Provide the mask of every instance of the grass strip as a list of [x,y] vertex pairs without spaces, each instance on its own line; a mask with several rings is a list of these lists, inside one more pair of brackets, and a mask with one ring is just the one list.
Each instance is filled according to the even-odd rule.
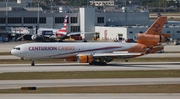
[[[128,59],[130,63],[131,62],[180,62],[180,57],[161,57],[163,58],[159,57],[161,58],[132,58]],[[0,59],[0,64],[30,64],[31,62],[31,60],[29,59],[22,60],[20,59]],[[40,63],[68,63],[63,60],[65,59],[41,59],[39,60],[35,60],[36,65],[37,64]],[[114,59],[113,63],[114,62],[125,62],[125,60],[123,59]],[[77,63],[76,61],[73,63]]]
[[11,55],[10,52],[0,52],[0,55]]
[[180,77],[180,70],[132,70],[128,71],[77,71],[59,72],[26,72],[8,73],[1,73],[0,76],[0,80],[28,80],[51,79],[82,79],[105,78],[155,78],[172,77]]
[[180,84],[164,84],[160,85],[134,85],[118,86],[97,86],[81,87],[62,87],[46,88],[38,88],[35,90],[29,90],[13,89],[2,89],[1,88],[0,93],[180,93]]

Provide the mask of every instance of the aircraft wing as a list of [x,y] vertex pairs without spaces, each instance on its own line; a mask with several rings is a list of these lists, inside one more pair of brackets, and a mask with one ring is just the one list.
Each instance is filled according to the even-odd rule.
[[73,33],[68,33],[67,36],[75,35],[80,34],[82,33],[78,32],[71,32]]
[[133,53],[119,52],[114,52],[112,53],[91,53],[93,54],[87,53],[81,53],[77,54],[77,56],[86,55],[92,55],[94,57],[109,56],[113,56],[122,57],[129,57],[133,56],[142,55],[142,53]]
[[122,56],[120,57],[127,56],[125,57],[129,56],[132,56],[141,55],[141,53],[94,53],[96,54],[91,55],[95,57],[106,56]]
[[82,33],[90,34],[95,32],[71,32],[66,35],[68,36],[80,34],[84,34]]

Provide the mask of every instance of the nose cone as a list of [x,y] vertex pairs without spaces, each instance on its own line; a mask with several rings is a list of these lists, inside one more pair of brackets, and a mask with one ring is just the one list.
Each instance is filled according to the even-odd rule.
[[11,55],[15,55],[13,48],[10,52]]
[[15,49],[13,49],[10,51],[11,55],[18,56],[18,58],[21,54],[21,52]]

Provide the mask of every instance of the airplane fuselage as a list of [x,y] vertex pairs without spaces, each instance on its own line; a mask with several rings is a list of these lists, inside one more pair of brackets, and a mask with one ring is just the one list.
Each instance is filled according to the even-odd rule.
[[110,43],[104,42],[95,42],[87,43],[81,42],[83,43],[29,43],[20,45],[15,47],[15,48],[19,48],[21,50],[12,49],[11,52],[14,55],[23,58],[31,59],[48,58],[64,58],[68,57],[75,56],[79,53],[83,54],[84,53],[92,53],[90,54],[97,53],[111,53],[114,51],[124,51],[133,47],[138,44],[136,43],[122,43],[114,42]]

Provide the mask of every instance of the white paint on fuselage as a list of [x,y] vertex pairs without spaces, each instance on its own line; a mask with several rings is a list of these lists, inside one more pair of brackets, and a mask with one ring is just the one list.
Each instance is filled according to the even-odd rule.
[[[63,58],[71,56],[75,56],[80,53],[81,54],[86,54],[103,53],[110,53],[114,51],[119,51],[128,49],[138,44],[136,43],[121,43],[115,42],[111,43],[103,42],[92,42],[88,43],[83,42],[79,43],[29,43],[16,46],[15,48],[20,46],[21,50],[12,49],[10,53],[16,56],[29,59],[46,58]],[[35,50],[29,50],[33,48],[31,47],[55,47],[58,49],[48,50],[37,49]],[[64,47],[75,47],[72,49],[67,49]],[[20,53],[24,53],[25,54],[20,54]],[[64,49],[62,48],[63,46],[64,48]]]

